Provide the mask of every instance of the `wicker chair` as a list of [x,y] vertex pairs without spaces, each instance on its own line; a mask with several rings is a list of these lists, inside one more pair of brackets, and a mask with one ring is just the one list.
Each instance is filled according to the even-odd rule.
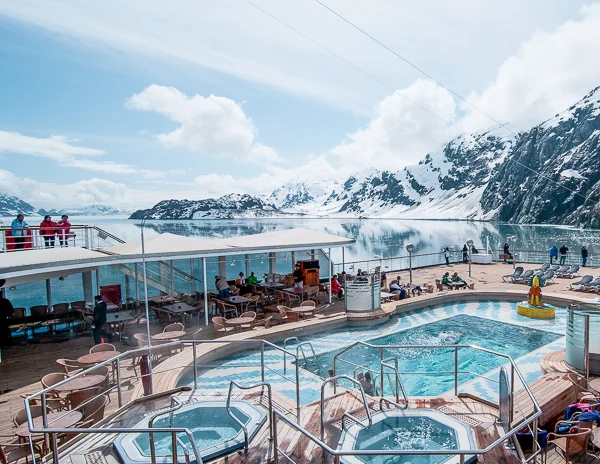
[[[27,414],[25,409],[23,408],[16,413],[13,417],[12,420],[15,427],[18,427],[26,422],[27,422]],[[42,405],[31,405],[30,408],[32,419],[42,416],[43,410]],[[47,407],[45,412],[49,413],[53,411],[51,408]]]
[[583,459],[587,462],[587,453],[590,437],[592,433],[592,429],[586,429],[580,432],[563,435],[555,433],[548,433],[548,445],[554,445],[559,455],[568,463]]
[[114,345],[113,345],[109,343],[103,343],[92,346],[89,351],[90,354],[100,352],[113,351],[117,351]]
[[92,425],[102,420],[104,417],[105,408],[109,401],[108,395],[103,395],[95,398],[90,401],[82,406],[83,419]]
[[64,369],[66,374],[70,376],[79,372],[88,366],[83,364],[82,364],[75,360],[61,358],[56,360],[56,363],[60,365]]
[[238,311],[237,307],[234,305],[225,302],[219,301],[217,301],[217,306],[219,310],[223,317],[227,317],[228,314],[232,314],[236,317],[237,317]]
[[568,373],[567,376],[573,385],[578,402],[595,403],[600,401],[600,396],[599,392],[589,388],[587,380],[582,376],[576,373]]
[[184,331],[185,328],[183,324],[181,323],[174,323],[167,325],[163,330],[163,332],[167,332]]
[[230,331],[231,331],[235,328],[231,327],[227,327],[226,324],[226,318],[216,316],[212,318],[212,320],[213,326],[216,333],[220,333],[225,334]]
[[[55,410],[59,410],[66,409],[68,405],[67,398],[61,397],[59,393],[54,391],[49,391],[47,395],[46,404],[51,408]],[[63,373],[49,373],[44,376],[41,380],[42,385],[44,389],[48,388],[68,378],[67,374]]]
[[92,387],[81,390],[72,391],[69,395],[69,400],[70,406],[72,410],[76,409],[78,406],[96,396],[100,393],[102,387]]
[[316,305],[315,301],[311,300],[308,300],[303,302],[299,305],[302,307],[316,307]]
[[[2,442],[0,445],[0,462],[3,464],[9,464],[18,462],[24,459],[28,462],[31,455],[32,457],[30,445],[29,443],[8,442]],[[41,443],[32,443],[32,448],[39,463],[43,454],[41,446]],[[0,434],[0,438],[4,438],[8,436],[1,435]],[[11,435],[7,438],[13,438]]]

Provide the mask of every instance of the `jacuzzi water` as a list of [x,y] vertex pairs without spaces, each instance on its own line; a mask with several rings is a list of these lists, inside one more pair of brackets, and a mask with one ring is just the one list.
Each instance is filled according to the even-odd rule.
[[[469,426],[461,421],[445,415],[437,411],[426,409],[410,409],[405,411],[391,410],[384,413],[378,413],[373,416],[373,424],[368,428],[364,429],[355,424],[351,425],[342,435],[339,448],[345,450],[409,450],[413,451],[432,450],[470,450],[474,448],[472,432]],[[417,455],[408,455],[388,456],[384,455],[343,457],[342,461],[349,464],[361,463],[374,464],[436,464],[453,462],[458,460],[458,456],[448,455]]]
[[[188,428],[192,433],[203,460],[210,459],[230,452],[243,446],[244,440],[242,429],[229,415],[225,406],[225,402],[200,402],[187,405],[174,413],[171,421],[168,414],[155,420],[153,427]],[[123,462],[128,463],[149,463],[151,456],[149,438],[147,432],[137,434],[126,434],[119,436],[115,442],[115,447]],[[249,403],[240,401],[232,402],[232,412],[248,429],[251,438],[266,420],[266,414]],[[156,454],[159,462],[172,462],[172,443],[171,434],[165,433],[155,433],[154,438]],[[178,436],[186,446],[190,454],[190,459],[194,461],[194,455],[187,434],[179,432]],[[148,427],[148,418],[137,424],[137,428]],[[178,445],[177,457],[184,458],[184,450]]]
[[[384,345],[474,345],[509,355],[515,359],[553,341],[559,339],[560,335],[549,332],[467,315],[458,315],[381,337],[369,340],[371,344]],[[436,375],[415,375],[403,374],[402,379],[408,394],[414,396],[432,396],[441,394],[454,387],[454,349],[432,349],[384,349],[384,357],[398,357],[400,372],[417,372],[440,373],[444,371],[452,373]],[[507,362],[506,358],[500,357],[480,351],[465,348],[459,350],[459,370],[483,374]],[[376,373],[380,371],[380,352],[364,346],[357,346],[340,357],[356,364],[367,367]],[[321,375],[333,366],[334,356],[341,350],[335,350],[317,356],[317,363],[301,364],[304,368]],[[336,373],[354,376],[355,366],[339,361],[336,365]],[[476,376],[462,373],[459,377],[459,383],[467,381]]]

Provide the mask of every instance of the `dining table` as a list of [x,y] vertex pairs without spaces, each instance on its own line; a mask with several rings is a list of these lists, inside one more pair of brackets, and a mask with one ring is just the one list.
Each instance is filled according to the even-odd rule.
[[166,311],[172,314],[177,315],[182,315],[183,319],[189,317],[191,320],[191,313],[199,310],[197,307],[188,304],[180,302],[175,303],[166,305],[161,308]]
[[292,308],[289,310],[285,310],[288,311],[292,311],[298,313],[303,317],[312,316],[314,316],[316,310],[316,306],[299,306],[301,307]]
[[[46,414],[47,426],[53,428],[69,428],[80,422],[84,415],[79,411],[64,411],[62,412],[52,412]],[[29,425],[27,421],[16,428],[16,436],[27,438],[30,434]],[[36,428],[44,427],[43,416],[40,416],[33,418],[33,427]]]
[[[128,312],[117,312],[115,313],[108,313],[106,317],[106,324],[110,326],[113,330],[118,333],[119,337],[119,341],[122,341],[122,338],[124,330],[124,326],[125,322],[133,320],[137,317]],[[116,327],[116,330],[113,329]]]
[[294,294],[300,296],[302,302],[303,300],[304,302],[304,296],[307,295],[309,290],[308,287],[292,287],[288,288],[284,288],[283,291]]
[[249,303],[251,300],[242,296],[229,296],[231,297],[221,298],[222,301],[236,305],[243,305]]
[[261,283],[257,284],[258,286],[270,288],[280,288],[285,287],[285,285],[281,283],[275,282],[264,282],[266,283]]
[[395,297],[396,295],[396,294],[382,291],[380,294],[380,298],[383,300],[389,301]]
[[589,380],[588,383],[589,388],[597,392],[600,392],[600,377],[599,377],[592,380]]
[[59,392],[68,392],[85,389],[97,386],[102,384],[107,378],[103,375],[91,374],[74,378],[63,384],[55,387],[53,390]]
[[178,300],[174,297],[166,295],[162,295],[164,296],[160,296],[149,298],[148,301],[159,305],[163,305],[177,302]]
[[163,332],[150,336],[154,340],[163,341],[167,341],[171,340],[174,341],[179,339],[185,336],[188,333],[185,331],[166,331],[168,332]]
[[77,358],[77,362],[84,364],[97,364],[108,360],[121,354],[120,352],[115,350],[116,351],[100,351],[92,353],[87,354]]

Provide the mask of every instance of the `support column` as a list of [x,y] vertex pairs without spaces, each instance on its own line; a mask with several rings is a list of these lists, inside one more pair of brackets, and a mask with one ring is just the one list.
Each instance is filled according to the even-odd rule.
[[126,303],[129,303],[130,302],[131,294],[131,279],[129,275],[125,274],[125,299]]
[[269,273],[276,273],[277,271],[277,264],[276,253],[271,252],[270,254],[269,252]]
[[247,254],[244,255],[245,265],[245,276],[247,279],[250,273],[249,256],[248,254]]
[[191,285],[191,295],[195,297],[196,295],[196,282],[194,272],[195,274],[194,258],[190,258],[190,275],[192,276]]
[[331,304],[332,302],[332,291],[331,287],[332,269],[331,252],[331,248],[329,248],[328,251],[328,280],[329,285],[328,294],[328,303]]
[[135,298],[139,303],[140,298],[139,297],[139,279],[138,264],[136,263],[134,264],[135,278]]
[[205,318],[205,325],[209,325],[208,312],[209,307],[208,304],[208,298],[207,281],[206,262],[206,258],[202,258],[202,262],[203,282],[204,300]]
[[293,272],[295,268],[296,258],[295,253],[293,250],[291,253],[291,272]]
[[169,260],[170,284],[170,293],[173,298],[175,295],[175,288],[174,275],[174,271],[173,260]]
[[342,270],[344,273],[345,269],[345,247],[342,247]]
[[46,290],[47,306],[49,310],[52,308],[52,298],[51,283],[50,279],[46,279]]
[[218,275],[227,278],[227,268],[226,257],[222,256],[220,256],[216,259],[218,259]]
[[96,268],[95,272],[96,284],[96,295],[99,295],[100,293],[100,283],[99,268]]
[[82,272],[82,282],[84,293],[84,300],[88,303],[93,303],[94,299],[93,286],[92,271]]

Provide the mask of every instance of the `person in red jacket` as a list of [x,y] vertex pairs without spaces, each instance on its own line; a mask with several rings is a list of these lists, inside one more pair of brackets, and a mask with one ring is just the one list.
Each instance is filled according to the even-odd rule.
[[331,288],[332,294],[336,295],[338,299],[343,299],[343,290],[340,285],[338,279],[337,275],[334,275],[331,281]]
[[46,248],[50,247],[54,247],[55,241],[56,230],[57,224],[51,220],[51,216],[45,215],[44,220],[40,223],[40,227],[39,234],[44,238],[45,246]]
[[61,247],[68,247],[68,240],[70,233],[71,224],[68,219],[68,215],[62,215],[61,220],[57,224],[57,232]]

